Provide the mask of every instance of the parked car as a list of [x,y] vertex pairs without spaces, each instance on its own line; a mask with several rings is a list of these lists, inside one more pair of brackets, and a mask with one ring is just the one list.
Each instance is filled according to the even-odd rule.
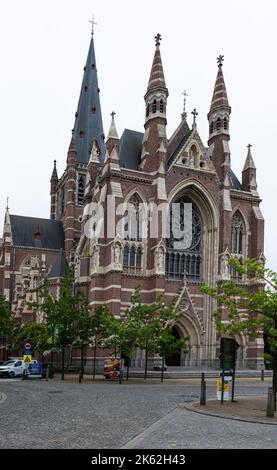
[[[26,367],[22,360],[9,360],[4,363],[4,364],[0,366],[0,377],[10,377],[12,378],[17,376],[21,376],[23,373],[23,371]],[[33,359],[32,363],[37,363],[37,361]]]

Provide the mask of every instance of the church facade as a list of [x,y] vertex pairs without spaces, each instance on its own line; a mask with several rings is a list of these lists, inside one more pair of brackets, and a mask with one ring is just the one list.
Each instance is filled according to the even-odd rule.
[[[192,111],[193,123],[189,127],[185,108],[178,126],[172,136],[167,136],[167,109],[168,91],[165,80],[160,49],[161,36],[156,34],[154,58],[144,99],[145,113],[144,134],[127,128],[119,139],[113,113],[106,141],[103,130],[93,35],[91,40],[64,174],[59,179],[55,162],[51,180],[51,216],[50,220],[25,218],[10,215],[7,207],[1,252],[0,281],[7,299],[17,315],[25,322],[35,314],[28,311],[27,300],[35,296],[37,284],[46,274],[52,281],[53,289],[58,292],[59,279],[65,274],[68,264],[75,264],[75,282],[89,298],[92,313],[103,303],[119,318],[128,307],[134,288],[140,287],[143,302],[152,303],[161,294],[166,302],[176,299],[176,306],[183,314],[174,327],[175,337],[189,336],[189,351],[168,359],[168,365],[201,366],[212,366],[217,363],[219,339],[212,316],[216,302],[201,292],[201,284],[215,285],[224,280],[235,279],[237,283],[249,285],[249,281],[230,269],[228,261],[232,255],[242,262],[245,258],[255,258],[264,262],[263,248],[264,222],[260,207],[261,200],[257,191],[256,170],[249,145],[240,180],[232,172],[229,144],[230,136],[229,128],[231,111],[223,75],[223,56],[218,57],[218,69],[208,117],[208,145],[203,143],[197,129],[197,111]],[[253,339],[240,335],[236,339],[239,344],[239,365],[245,367],[259,367],[263,362],[263,338]],[[137,351],[133,361],[138,366],[143,365],[143,351]]]

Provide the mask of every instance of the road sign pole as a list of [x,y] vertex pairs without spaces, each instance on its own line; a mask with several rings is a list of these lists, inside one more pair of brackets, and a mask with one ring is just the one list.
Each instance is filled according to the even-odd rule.
[[221,392],[221,403],[223,406],[224,398],[224,368],[222,371],[222,377]]

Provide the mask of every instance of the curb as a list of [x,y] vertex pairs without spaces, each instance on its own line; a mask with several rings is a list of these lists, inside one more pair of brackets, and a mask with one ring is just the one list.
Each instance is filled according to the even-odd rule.
[[[276,423],[263,420],[264,419],[250,419],[239,417],[227,415],[217,414],[212,412],[196,409],[194,406],[196,403],[199,404],[199,401],[195,401],[189,404],[187,403],[180,404],[179,407],[198,414],[206,415],[218,418],[228,419],[238,421],[247,422],[257,424],[265,424],[273,426],[277,426],[277,421]],[[253,396],[255,395],[249,395],[249,397],[260,397],[259,395]],[[241,395],[243,396],[239,396],[236,398],[241,398],[247,396],[245,395]],[[210,401],[215,401],[212,399],[208,399],[207,402]],[[270,419],[272,418],[267,418]]]

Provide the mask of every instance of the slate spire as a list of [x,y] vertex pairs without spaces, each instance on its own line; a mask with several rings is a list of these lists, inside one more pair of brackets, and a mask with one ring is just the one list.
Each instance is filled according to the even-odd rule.
[[160,51],[160,47],[161,35],[158,33],[155,37],[155,43],[156,47],[153,61],[149,80],[146,95],[151,92],[155,91],[156,90],[164,89],[168,93],[166,87],[163,68]]
[[95,55],[93,31],[92,34],[84,73],[77,111],[75,115],[75,122],[73,132],[77,153],[77,161],[83,163],[87,164],[89,160],[92,147],[93,140],[96,140],[100,153],[100,161],[103,162],[105,154],[105,140],[102,121],[102,117],[99,93],[98,81]]
[[222,67],[224,58],[225,57],[221,55],[217,58],[218,64],[218,71],[214,88],[213,95],[210,108],[210,113],[211,113],[218,109],[228,109],[230,114],[231,110],[228,100],[227,92],[224,79]]

